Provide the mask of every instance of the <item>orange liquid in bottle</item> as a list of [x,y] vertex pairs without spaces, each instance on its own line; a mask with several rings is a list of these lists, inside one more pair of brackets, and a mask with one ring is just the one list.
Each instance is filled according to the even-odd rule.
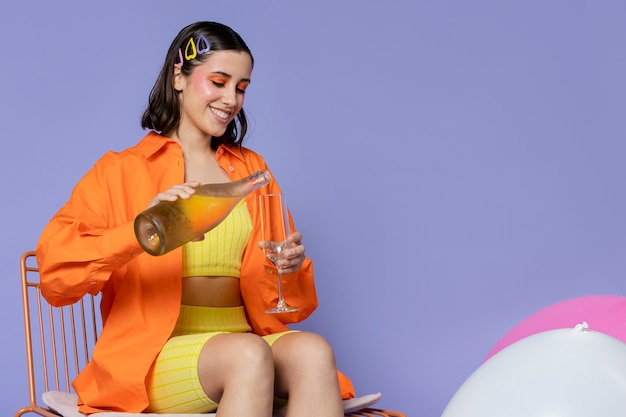
[[189,199],[180,198],[173,202],[163,201],[143,211],[136,217],[134,226],[137,239],[144,250],[153,256],[161,255],[185,243],[198,238],[219,224],[245,196],[258,188],[268,184],[271,178],[269,172],[261,170],[246,178],[229,183],[200,185]]

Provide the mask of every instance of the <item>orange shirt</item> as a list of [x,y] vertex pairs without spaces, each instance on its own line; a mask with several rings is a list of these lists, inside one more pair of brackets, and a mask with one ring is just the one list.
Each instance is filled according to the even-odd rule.
[[[52,305],[65,305],[75,302],[87,293],[102,293],[101,308],[104,327],[90,361],[73,383],[81,404],[80,412],[89,413],[105,410],[140,412],[148,405],[145,380],[153,362],[170,335],[178,316],[181,296],[182,248],[157,257],[144,253],[135,237],[133,224],[136,215],[147,207],[156,194],[184,181],[184,163],[181,148],[177,142],[151,131],[137,145],[122,152],[107,152],[76,185],[67,203],[55,214],[42,233],[36,249],[43,295]],[[311,261],[307,258],[298,272],[285,277],[283,290],[288,303],[301,307],[298,312],[276,315],[265,314],[265,310],[276,303],[277,294],[275,269],[257,246],[260,234],[257,194],[281,192],[278,185],[273,179],[268,185],[257,190],[246,197],[254,227],[243,257],[240,286],[249,321],[255,333],[262,335],[288,330],[286,324],[302,321],[316,309],[317,302]],[[233,180],[244,178],[261,169],[268,169],[263,158],[249,149],[221,146],[217,152],[217,161]],[[354,390],[349,380],[339,372],[343,399],[354,397]]]

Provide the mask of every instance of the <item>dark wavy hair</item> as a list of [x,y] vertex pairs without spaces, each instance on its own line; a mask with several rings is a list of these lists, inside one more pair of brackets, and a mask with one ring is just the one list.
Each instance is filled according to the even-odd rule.
[[[150,94],[147,107],[142,116],[141,121],[142,128],[150,129],[167,134],[172,133],[180,124],[180,101],[177,92],[174,88],[173,68],[179,60],[179,47],[183,52],[190,38],[197,39],[201,34],[208,42],[211,51],[233,51],[244,52],[250,55],[253,65],[254,59],[250,50],[239,34],[229,27],[221,23],[204,21],[191,24],[182,29],[174,39],[169,48],[162,68]],[[230,122],[223,136],[212,138],[211,147],[215,149],[222,144],[241,146],[243,139],[247,132],[248,125],[245,113],[242,107],[234,120]],[[180,71],[187,76],[192,73],[194,68],[207,60],[211,54],[198,54],[193,60],[185,60]]]

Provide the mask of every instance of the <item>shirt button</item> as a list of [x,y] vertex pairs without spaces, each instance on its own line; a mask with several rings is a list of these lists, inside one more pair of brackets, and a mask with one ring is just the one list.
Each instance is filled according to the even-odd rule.
[[223,148],[220,148],[219,151],[220,154],[223,154],[224,150]]
[[234,167],[232,166],[230,166],[229,169],[232,173],[234,171]]

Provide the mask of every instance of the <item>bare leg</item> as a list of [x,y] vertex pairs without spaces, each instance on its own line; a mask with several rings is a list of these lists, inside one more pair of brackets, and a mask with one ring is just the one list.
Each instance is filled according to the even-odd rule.
[[222,417],[234,417],[249,416],[270,417],[272,412],[274,385],[274,369],[272,353],[266,342],[258,336],[251,334],[221,334],[213,337],[206,343],[201,352],[198,363],[198,372],[201,385],[208,397],[220,404],[216,415]]
[[344,417],[342,402],[336,370],[334,354],[326,340],[317,334],[305,332],[294,332],[283,336],[275,342],[272,347],[276,372],[276,394],[280,397],[289,397],[286,416],[301,417]]

